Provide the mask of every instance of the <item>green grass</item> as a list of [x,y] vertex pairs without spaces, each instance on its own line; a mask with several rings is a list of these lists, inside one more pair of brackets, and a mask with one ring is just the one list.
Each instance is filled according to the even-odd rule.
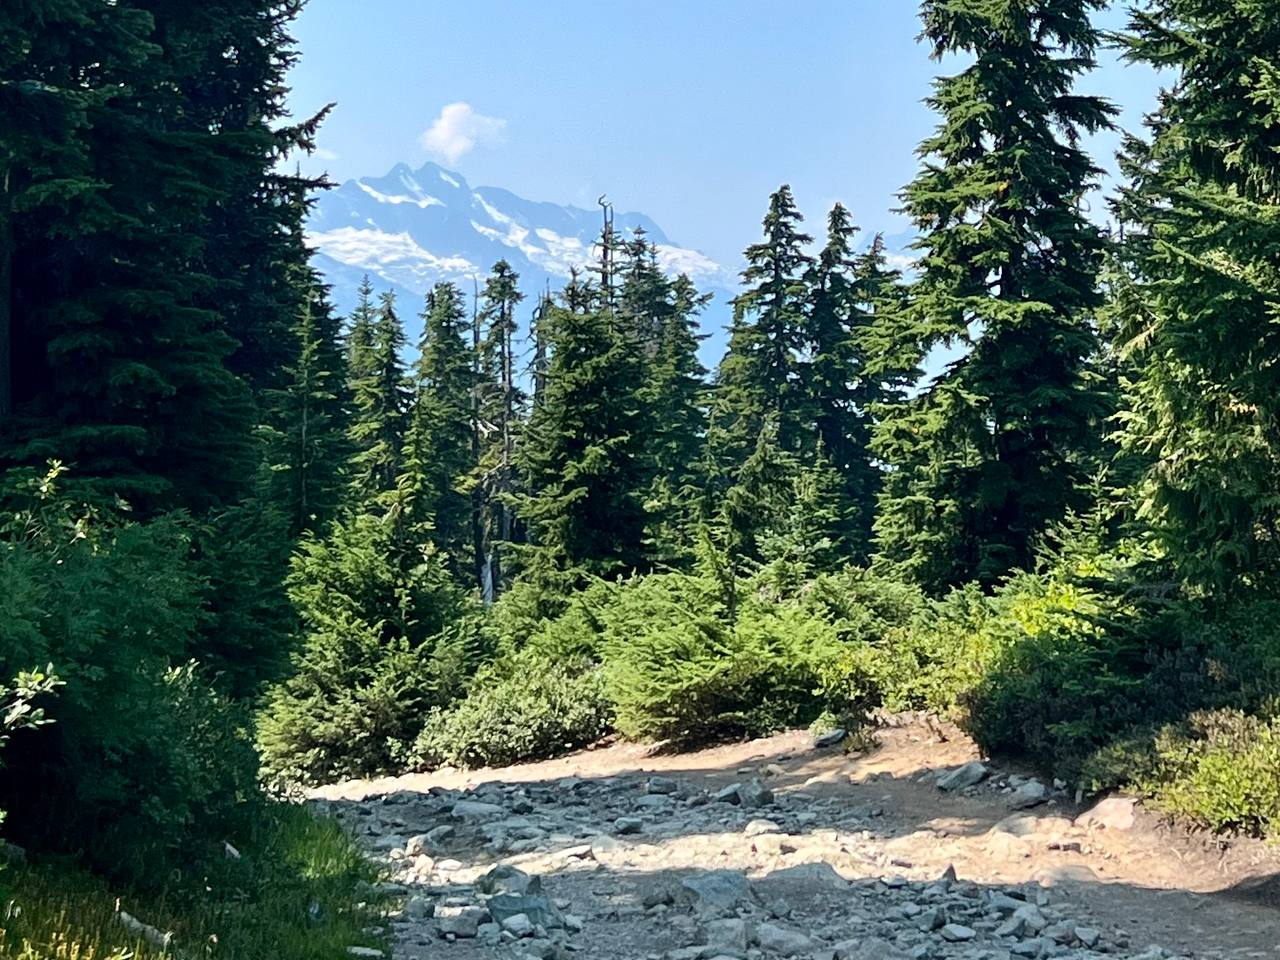
[[164,952],[131,936],[115,917],[117,897],[123,910],[149,925],[173,934],[173,958],[197,957],[226,960],[341,960],[355,944],[385,949],[381,909],[370,890],[378,876],[336,823],[314,817],[298,805],[276,804],[264,816],[255,852],[245,852],[239,862],[229,862],[224,876],[208,879],[203,890],[180,889],[143,897],[116,890],[65,861],[8,866],[0,874],[0,957],[4,960],[158,960]]

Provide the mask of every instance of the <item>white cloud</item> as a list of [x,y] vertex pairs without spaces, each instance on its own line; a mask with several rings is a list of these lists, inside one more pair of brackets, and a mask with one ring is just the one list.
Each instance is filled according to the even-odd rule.
[[340,159],[339,155],[335,151],[322,147],[318,147],[313,151],[312,156],[316,159],[324,161],[332,161]]
[[419,142],[427,152],[451,164],[456,162],[478,145],[497,142],[506,126],[506,120],[477,113],[469,103],[457,102],[445,106],[439,115],[421,136]]

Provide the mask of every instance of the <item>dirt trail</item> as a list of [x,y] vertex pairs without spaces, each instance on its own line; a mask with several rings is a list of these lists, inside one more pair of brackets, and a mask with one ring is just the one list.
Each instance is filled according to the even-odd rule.
[[1280,957],[1280,855],[1260,843],[1216,844],[1171,827],[1139,808],[1124,829],[1078,825],[1071,798],[1049,788],[1045,802],[1017,812],[1010,807],[1040,790],[1020,772],[992,765],[981,783],[951,791],[940,790],[939,777],[978,758],[974,745],[952,728],[914,721],[881,731],[879,747],[859,756],[836,746],[819,748],[801,731],[682,755],[652,755],[643,747],[620,743],[553,761],[494,770],[437,773],[340,784],[317,791],[318,801],[339,814],[391,869],[406,906],[394,920],[397,958],[563,957],[656,958],[798,957],[813,960],[890,958],[992,960],[1020,957]]

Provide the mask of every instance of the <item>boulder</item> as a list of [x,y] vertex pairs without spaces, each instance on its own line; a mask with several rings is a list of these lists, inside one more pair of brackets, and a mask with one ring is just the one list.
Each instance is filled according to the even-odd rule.
[[1087,811],[1076,818],[1075,825],[1085,828],[1126,831],[1134,827],[1136,799],[1116,796],[1104,799]]
[[937,781],[937,788],[946,792],[952,792],[976,785],[986,778],[989,773],[988,768],[979,761],[972,761],[954,769],[939,777]]
[[442,937],[450,935],[462,939],[468,939],[477,937],[479,924],[488,918],[488,912],[482,907],[474,905],[451,905],[437,904],[434,913],[434,919],[439,933]]
[[1029,780],[1013,791],[1007,801],[1010,809],[1017,810],[1027,809],[1044,803],[1048,798],[1048,790],[1043,783],[1037,780]]
[[756,901],[756,896],[746,876],[739,871],[727,870],[714,870],[687,877],[681,880],[672,893],[673,903],[699,910],[731,911],[740,904]]
[[813,942],[810,937],[801,932],[770,923],[761,923],[755,929],[755,940],[763,950],[784,956],[791,956],[808,953],[813,947]]

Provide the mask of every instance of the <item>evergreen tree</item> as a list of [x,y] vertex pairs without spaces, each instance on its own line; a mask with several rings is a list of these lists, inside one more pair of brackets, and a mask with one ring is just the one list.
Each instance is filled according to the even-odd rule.
[[857,230],[847,210],[837,203],[829,213],[827,241],[808,274],[809,296],[808,326],[809,358],[803,369],[807,398],[827,465],[840,477],[843,491],[840,512],[848,524],[840,539],[853,558],[864,562],[868,554],[875,500],[879,490],[880,472],[870,455],[871,409],[885,401],[892,390],[870,366],[868,333],[894,279],[884,268],[883,241],[877,236],[868,252],[859,258],[853,255],[852,242]]
[[357,304],[350,317],[347,332],[347,353],[348,393],[354,393],[355,382],[371,375],[373,368],[373,330],[377,312],[374,305],[374,289],[367,273],[362,279],[357,291]]
[[507,502],[513,492],[515,443],[526,399],[515,378],[515,342],[518,329],[515,310],[524,298],[518,287],[519,277],[504,259],[495,264],[482,293],[478,320],[483,332],[478,345],[479,373],[477,386],[479,405],[476,427],[478,433],[477,478],[473,488],[473,535],[477,578],[486,597],[495,597],[501,592],[506,578],[499,545],[515,538],[514,517]]
[[720,453],[731,464],[741,464],[751,452],[768,416],[775,419],[780,447],[793,453],[813,447],[813,435],[809,424],[799,366],[807,344],[805,273],[814,263],[802,248],[812,239],[798,230],[803,218],[795,206],[789,186],[784,185],[771,196],[769,209],[763,221],[765,240],[748,247],[742,279],[749,287],[736,298],[728,348],[718,371],[715,395],[717,418],[725,432]]
[[1033,541],[1072,504],[1104,409],[1085,360],[1096,350],[1090,316],[1100,303],[1097,276],[1105,239],[1083,214],[1080,203],[1099,173],[1078,144],[1081,136],[1107,127],[1115,110],[1103,100],[1073,93],[1075,78],[1092,67],[1098,36],[1089,19],[1102,0],[971,0],[931,0],[923,6],[924,34],[936,58],[968,54],[973,61],[958,74],[938,80],[929,104],[943,116],[935,134],[922,144],[923,169],[904,194],[905,208],[921,230],[919,272],[908,310],[898,311],[898,339],[918,344],[922,354],[947,344],[964,352],[908,403],[897,405],[876,438],[877,453],[892,466],[876,527],[880,552],[934,591],[974,578],[991,584],[1010,569],[1030,563]]
[[1276,322],[1280,291],[1280,167],[1275,156],[1280,139],[1280,21],[1271,5],[1229,0],[1157,0],[1132,15],[1127,56],[1178,72],[1176,81],[1161,97],[1158,111],[1148,120],[1148,141],[1128,140],[1123,163],[1130,182],[1116,209],[1126,226],[1123,300],[1113,308],[1130,382],[1124,383],[1123,437],[1125,453],[1147,465],[1140,490],[1140,515],[1149,519],[1181,575],[1196,584],[1244,585],[1274,577],[1280,558],[1280,378],[1280,329]]
[[303,303],[291,334],[299,354],[284,371],[289,379],[284,389],[272,392],[271,466],[273,497],[288,517],[288,527],[293,538],[306,530],[322,530],[345,502],[346,468],[350,451],[348,429],[347,359],[341,340],[341,324],[327,298],[327,289],[312,270],[308,270],[311,293]]
[[461,291],[452,283],[439,283],[428,295],[423,316],[424,326],[419,358],[413,374],[413,395],[408,417],[400,488],[411,528],[427,533],[445,557],[449,571],[459,583],[469,582],[473,572],[471,482],[475,467],[472,450],[473,357],[469,341],[471,324]]
[[541,319],[549,353],[544,395],[531,414],[518,459],[524,488],[518,499],[520,516],[528,526],[532,544],[532,576],[552,577],[559,573],[613,575],[644,568],[645,496],[651,473],[646,453],[645,368],[631,341],[618,328],[610,311],[569,306],[587,293],[572,283],[564,302]]
[[691,280],[683,274],[667,285],[665,308],[659,315],[652,358],[649,362],[644,400],[650,419],[649,456],[652,462],[653,480],[647,497],[648,539],[655,563],[678,566],[692,558],[697,548],[701,501],[705,479],[701,469],[707,422],[707,371],[697,356],[701,338],[697,317],[711,296],[699,294]]
[[[385,504],[396,490],[396,482],[400,472],[408,399],[402,355],[405,344],[404,330],[396,312],[394,293],[383,293],[372,325],[367,368],[352,382],[353,416],[349,435],[356,452],[352,459],[350,488],[354,505],[359,509],[368,509],[380,503]],[[361,357],[355,357],[352,364],[354,374],[364,365]]]

